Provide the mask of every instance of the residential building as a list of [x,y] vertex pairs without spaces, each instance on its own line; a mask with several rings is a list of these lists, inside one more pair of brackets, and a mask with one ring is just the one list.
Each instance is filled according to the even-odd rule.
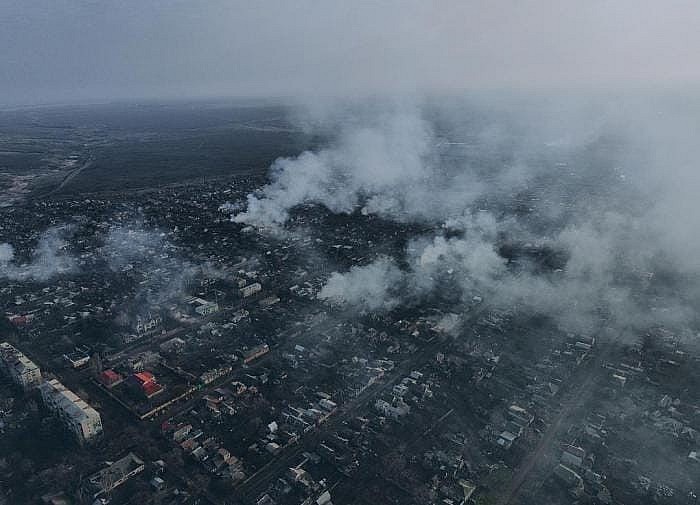
[[139,316],[136,323],[135,327],[138,338],[154,332],[160,329],[163,323],[162,317],[157,314],[154,316],[149,313],[147,318],[143,319]]
[[7,342],[0,343],[0,371],[9,377],[12,381],[26,390],[28,390],[39,385],[42,379],[41,373],[39,367],[25,356],[23,353]]
[[54,378],[42,383],[39,388],[43,400],[48,409],[56,413],[66,426],[76,437],[79,443],[83,444],[92,440],[102,433],[101,417],[97,411],[91,407],[83,400]]
[[78,350],[63,355],[64,359],[70,364],[72,368],[77,369],[83,367],[89,363],[90,355],[85,352]]

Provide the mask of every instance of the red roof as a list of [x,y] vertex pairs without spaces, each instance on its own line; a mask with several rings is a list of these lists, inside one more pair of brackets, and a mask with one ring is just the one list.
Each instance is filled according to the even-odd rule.
[[150,397],[151,396],[161,390],[163,388],[158,383],[154,382],[148,382],[144,384],[143,384],[142,388],[145,394]]
[[110,369],[102,371],[102,374],[105,379],[112,380],[118,380],[121,378],[119,374],[114,371]]
[[100,375],[100,379],[103,384],[110,386],[122,380],[122,376],[110,369],[103,371]]
[[146,371],[134,374],[134,377],[144,386],[148,383],[155,382],[155,379],[152,373]]

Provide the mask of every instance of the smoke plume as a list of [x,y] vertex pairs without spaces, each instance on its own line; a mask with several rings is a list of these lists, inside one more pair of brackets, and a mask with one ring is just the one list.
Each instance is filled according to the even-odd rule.
[[399,299],[396,293],[399,284],[403,279],[403,275],[391,258],[381,257],[365,267],[352,267],[346,274],[333,273],[318,295],[319,299],[326,300],[333,303],[349,305],[359,309],[372,311],[393,309],[398,305]]
[[73,272],[77,267],[75,259],[70,254],[67,249],[68,245],[64,237],[69,230],[65,227],[53,227],[42,233],[34,249],[29,256],[29,261],[21,262],[16,259],[14,246],[7,243],[0,244],[0,276],[11,280],[44,282],[56,276]]
[[550,99],[517,100],[482,97],[469,101],[456,100],[410,106],[394,103],[377,107],[338,108],[310,124],[330,139],[324,148],[274,162],[270,184],[248,197],[247,208],[232,219],[269,228],[283,228],[293,208],[313,202],[333,213],[373,214],[386,220],[432,226],[434,232],[414,237],[395,259],[382,256],[365,265],[332,274],[318,297],[364,310],[390,310],[402,304],[433,303],[436,294],[448,291],[455,303],[465,309],[477,298],[490,307],[546,315],[570,331],[592,332],[603,323],[618,329],[666,325],[681,329],[695,322],[691,302],[700,290],[700,245],[697,241],[696,160],[700,156],[692,132],[699,109],[681,110],[674,101],[661,97],[651,107],[637,99],[558,100]]
[[112,226],[104,238],[104,243],[100,251],[109,268],[116,272],[128,272],[133,270],[140,276],[144,277],[135,296],[136,303],[148,309],[157,307],[164,303],[173,301],[185,295],[187,286],[202,269],[182,257],[182,251],[169,240],[165,232],[148,227],[142,222],[137,220],[130,223]]

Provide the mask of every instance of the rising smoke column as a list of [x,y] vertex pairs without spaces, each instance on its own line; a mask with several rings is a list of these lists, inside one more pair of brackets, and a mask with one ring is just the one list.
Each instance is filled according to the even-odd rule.
[[400,300],[397,294],[405,276],[390,257],[380,257],[368,265],[362,267],[356,266],[351,268],[348,272],[343,274],[336,272],[331,275],[327,282],[318,294],[318,298],[335,304],[346,305],[362,310],[377,311],[390,310],[398,306]]
[[[317,151],[307,151],[294,158],[283,158],[276,161],[270,169],[272,182],[247,198],[247,209],[232,217],[235,222],[271,227],[285,224],[290,210],[299,204],[314,203],[323,205],[335,213],[350,213],[361,208],[363,212],[405,221],[425,218],[428,213],[439,215],[449,211],[443,207],[454,202],[434,199],[436,184],[444,182],[435,171],[438,165],[434,148],[437,142],[429,122],[425,120],[415,108],[397,106],[368,117],[363,111],[363,120],[349,119],[340,126],[338,134],[328,147]],[[462,202],[466,194],[462,192],[459,196]]]

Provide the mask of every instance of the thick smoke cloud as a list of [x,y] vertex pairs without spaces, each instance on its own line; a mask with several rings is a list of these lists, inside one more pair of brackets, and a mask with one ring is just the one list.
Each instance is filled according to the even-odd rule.
[[[386,267],[388,259],[381,258],[365,266],[352,268],[348,273],[334,273],[320,294],[320,298],[370,310],[390,310],[401,304],[430,303],[435,294],[449,292],[456,303],[468,307],[481,300],[489,306],[500,310],[524,312],[551,317],[567,331],[592,332],[600,328],[602,318],[611,327],[619,329],[641,329],[657,324],[675,325],[692,321],[693,311],[687,300],[675,295],[653,301],[661,306],[655,310],[645,291],[649,280],[648,264],[634,265],[624,254],[624,247],[639,245],[625,242],[625,228],[620,225],[597,230],[590,225],[568,227],[549,242],[569,254],[566,264],[562,270],[543,272],[533,265],[512,266],[499,252],[491,236],[480,231],[468,231],[464,238],[447,238],[441,235],[412,240],[407,249],[408,268],[401,270]],[[504,232],[512,231],[505,225]]]
[[318,295],[319,299],[338,304],[345,304],[359,309],[373,311],[394,309],[399,303],[399,299],[396,293],[396,289],[403,278],[403,274],[392,260],[386,257],[380,257],[368,266],[362,267],[352,267],[346,274],[333,273]]
[[64,236],[69,231],[65,228],[55,227],[49,229],[42,233],[35,248],[30,255],[29,261],[23,262],[16,259],[14,246],[6,243],[0,244],[0,278],[6,278],[11,280],[44,282],[56,276],[73,272],[77,266],[75,258],[67,251],[67,243]]
[[[487,96],[473,104],[455,100],[430,105],[418,99],[402,99],[344,102],[330,101],[301,106],[305,111],[297,114],[298,121],[307,131],[331,138],[327,146],[318,150],[306,151],[296,157],[278,159],[270,169],[271,183],[247,197],[247,210],[236,213],[233,220],[270,228],[278,227],[287,221],[291,208],[308,203],[318,203],[337,213],[362,212],[401,222],[418,222],[438,224],[463,218],[480,199],[504,200],[541,178],[555,175],[552,160],[558,156],[564,158],[592,143],[604,134],[602,120],[587,117],[577,108],[559,101],[546,105],[548,110],[543,113],[514,99],[504,103]],[[561,211],[554,204],[540,209],[557,218]],[[557,114],[584,119],[583,124],[569,124]],[[495,106],[489,107],[479,104],[481,100]],[[534,129],[529,121],[540,121]],[[557,181],[549,181],[556,190]],[[227,209],[236,210],[228,204]]]
[[[511,97],[499,101],[487,96],[468,102],[453,100],[449,106],[393,104],[370,108],[331,107],[326,115],[312,110],[319,134],[330,137],[327,147],[275,162],[270,184],[248,197],[248,208],[233,219],[274,229],[284,227],[290,211],[300,204],[316,203],[335,213],[373,214],[388,220],[433,226],[434,233],[413,238],[397,261],[384,257],[330,277],[319,298],[366,310],[391,310],[399,305],[429,302],[446,289],[466,311],[475,299],[501,310],[526,311],[551,317],[568,331],[592,332],[604,323],[619,331],[665,325],[684,330],[694,321],[693,300],[700,291],[700,245],[697,241],[697,160],[700,154],[693,137],[692,121],[698,118],[699,107],[683,110],[666,96],[624,99],[556,100],[519,101]],[[561,264],[542,266],[541,256],[549,251],[557,254]],[[513,257],[503,252],[508,244],[520,252]]]
[[259,195],[249,195],[247,211],[235,215],[234,220],[264,226],[281,225],[287,220],[289,210],[297,205],[308,202],[321,203],[334,212],[350,213],[362,204],[364,212],[382,215],[402,216],[406,219],[425,213],[424,203],[417,203],[416,199],[426,200],[430,195],[430,183],[437,180],[433,175],[432,147],[435,141],[428,123],[414,110],[399,109],[368,117],[362,122],[349,121],[349,125],[343,127],[337,139],[331,147],[315,152],[308,151],[295,158],[278,159],[271,168],[273,182],[264,188]]

